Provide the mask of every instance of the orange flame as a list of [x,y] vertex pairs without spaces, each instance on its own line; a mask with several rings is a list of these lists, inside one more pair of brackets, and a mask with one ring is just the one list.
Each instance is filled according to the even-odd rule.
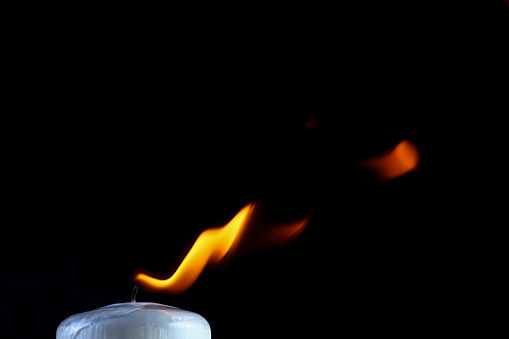
[[249,238],[249,242],[250,248],[245,249],[248,251],[251,250],[258,250],[274,248],[289,244],[298,238],[312,218],[308,216],[301,220],[274,225],[264,226],[263,229],[251,229],[246,231],[245,237]]
[[231,247],[245,224],[247,218],[251,211],[253,204],[248,204],[236,214],[234,218],[225,226],[218,228],[209,229],[202,232],[187,255],[173,275],[169,278],[165,280],[161,280],[154,278],[142,273],[137,274],[135,279],[141,283],[157,289],[164,289],[169,292],[177,294],[185,291],[196,281],[203,270],[208,263],[217,263],[224,257]]
[[240,210],[231,221],[224,226],[219,228],[208,229],[202,232],[180,265],[175,272],[170,278],[163,280],[157,279],[143,273],[136,274],[135,278],[141,285],[158,290],[162,290],[174,294],[178,294],[184,292],[192,286],[206,266],[211,263],[216,264],[223,259],[228,252],[231,252],[233,246],[239,242],[243,242],[249,238],[251,242],[258,242],[257,247],[262,243],[262,247],[277,247],[296,239],[310,221],[310,216],[296,222],[287,223],[273,227],[264,230],[252,229],[247,236],[241,238],[241,235],[246,233],[246,227],[252,219],[255,203],[250,203]]
[[377,157],[369,158],[359,163],[358,167],[361,168],[366,169],[372,172],[381,180],[390,180],[400,176],[416,169],[420,158],[419,152],[415,144],[410,141],[405,139],[382,155]]

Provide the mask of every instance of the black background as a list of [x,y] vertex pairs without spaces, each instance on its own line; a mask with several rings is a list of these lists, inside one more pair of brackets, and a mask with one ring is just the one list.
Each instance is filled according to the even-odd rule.
[[[483,153],[477,142],[483,132],[478,113],[494,111],[502,101],[496,80],[498,54],[490,49],[506,38],[507,5],[501,1],[466,4],[360,4],[330,8],[305,6],[141,9],[135,8],[66,9],[65,16],[55,9],[51,15],[25,12],[8,27],[5,47],[8,91],[2,126],[3,151],[2,266],[0,273],[0,331],[2,338],[52,338],[60,321],[73,314],[128,300],[134,285],[133,272],[141,268],[163,276],[170,275],[203,229],[223,225],[249,202],[256,201],[272,221],[290,221],[312,214],[311,222],[295,244],[283,248],[232,256],[213,270],[206,270],[191,289],[178,296],[140,291],[137,300],[159,302],[200,313],[210,322],[214,338],[284,337],[313,333],[314,338],[337,332],[348,337],[377,333],[411,336],[423,333],[473,331],[476,324],[470,321],[476,298],[470,292],[478,277],[477,266],[481,244],[469,241],[476,233],[476,214],[469,206],[480,185],[475,183],[476,162],[463,158],[466,153]],[[392,181],[382,182],[353,168],[363,158],[381,154],[405,138],[414,142],[422,153],[419,170]],[[310,120],[318,122],[312,129],[305,129]]]

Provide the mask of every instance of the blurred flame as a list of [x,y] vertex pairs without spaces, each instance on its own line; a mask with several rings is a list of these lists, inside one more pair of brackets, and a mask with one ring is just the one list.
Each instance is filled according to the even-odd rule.
[[208,263],[216,264],[223,259],[226,254],[232,250],[232,246],[239,242],[245,242],[249,239],[250,242],[258,242],[257,247],[277,247],[296,239],[310,221],[310,216],[298,221],[274,226],[267,229],[252,229],[248,235],[244,237],[240,236],[246,232],[246,226],[251,222],[255,203],[250,203],[240,210],[231,221],[224,226],[219,228],[208,229],[202,232],[178,268],[170,278],[163,280],[157,279],[143,273],[136,274],[135,278],[141,285],[158,290],[162,290],[174,294],[178,294],[183,292],[190,288],[197,279]]
[[321,122],[320,119],[316,118],[314,118],[307,121],[306,122],[304,126],[305,130],[307,130],[307,131],[312,129],[315,128],[320,125]]
[[251,230],[251,234],[247,234],[250,238],[251,245],[257,249],[263,249],[276,248],[290,243],[298,238],[298,237],[303,231],[311,219],[310,215],[304,219],[292,222],[280,224],[266,228],[263,230]]
[[389,150],[383,155],[366,159],[359,163],[358,167],[372,171],[380,180],[390,180],[405,174],[416,169],[420,158],[419,152],[415,144],[410,141],[405,139],[397,145]]

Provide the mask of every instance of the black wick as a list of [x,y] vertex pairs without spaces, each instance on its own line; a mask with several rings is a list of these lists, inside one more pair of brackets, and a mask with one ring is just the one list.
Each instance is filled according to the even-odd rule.
[[136,302],[136,298],[138,290],[138,286],[134,286],[133,291],[131,297],[131,302]]

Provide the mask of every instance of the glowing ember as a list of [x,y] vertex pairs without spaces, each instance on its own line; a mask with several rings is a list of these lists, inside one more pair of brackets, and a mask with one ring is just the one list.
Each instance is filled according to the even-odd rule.
[[366,169],[372,172],[381,180],[388,180],[393,179],[416,169],[420,158],[419,152],[416,146],[408,140],[403,140],[397,145],[389,150],[384,154],[380,156],[366,159],[359,163],[358,168]]

